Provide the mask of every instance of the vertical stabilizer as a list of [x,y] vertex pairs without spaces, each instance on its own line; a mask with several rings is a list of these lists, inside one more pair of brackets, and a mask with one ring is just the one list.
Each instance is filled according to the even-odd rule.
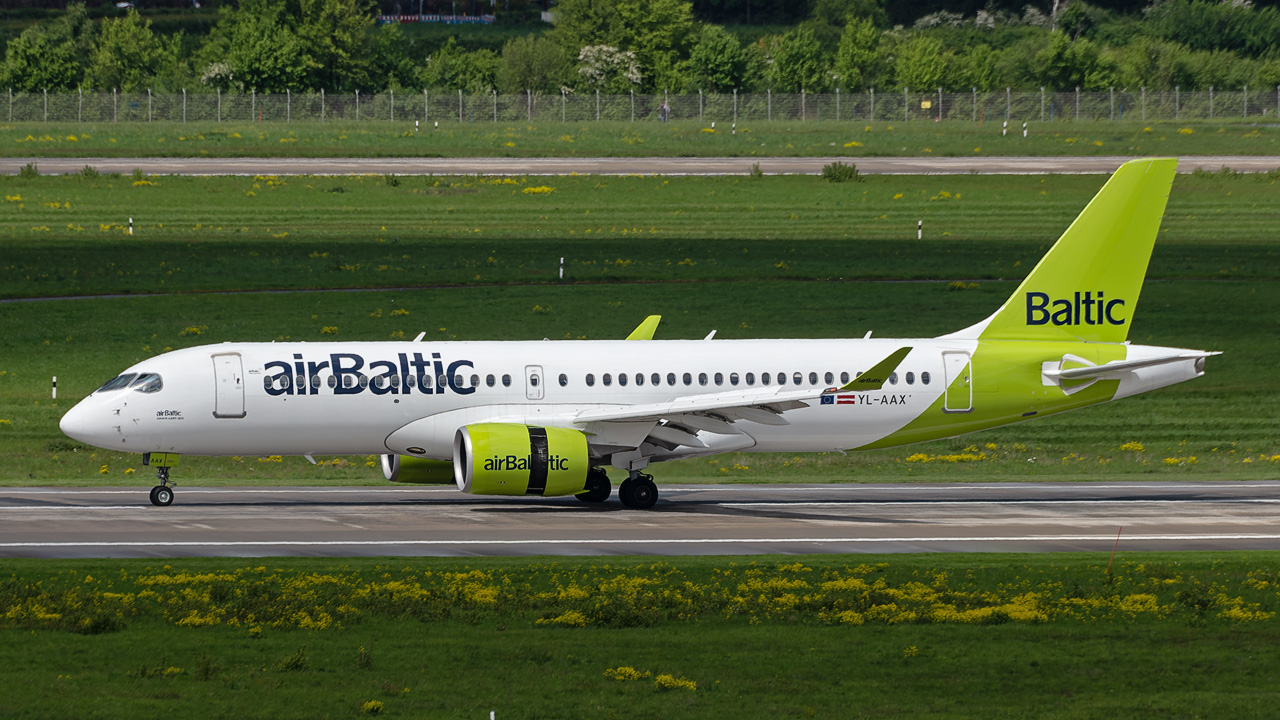
[[1127,337],[1177,166],[1177,159],[1144,159],[1124,163],[996,313],[974,326],[953,335],[957,337],[1008,340],[1123,342]]

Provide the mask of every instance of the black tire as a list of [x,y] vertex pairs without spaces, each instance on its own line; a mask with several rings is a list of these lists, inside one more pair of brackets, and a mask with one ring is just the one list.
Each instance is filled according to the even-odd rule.
[[626,507],[630,508],[634,507],[632,494],[634,489],[635,482],[631,479],[627,479],[620,484],[618,490],[618,497],[621,503]]
[[652,480],[640,479],[632,481],[632,486],[629,493],[631,502],[627,506],[635,509],[644,510],[651,509],[656,504],[659,494],[656,485]]
[[171,505],[174,499],[174,495],[173,490],[166,486],[158,486],[152,489],[152,501],[154,505],[164,507]]
[[611,496],[612,488],[606,472],[598,468],[593,468],[589,471],[586,481],[585,491],[574,496],[581,501],[588,503],[603,503]]

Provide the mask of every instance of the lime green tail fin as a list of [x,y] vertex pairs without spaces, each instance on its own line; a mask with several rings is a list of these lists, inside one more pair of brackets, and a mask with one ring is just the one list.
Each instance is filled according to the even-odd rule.
[[1145,159],[1123,163],[1116,172],[997,312],[982,322],[951,337],[1009,340],[1123,342],[1127,337],[1176,169],[1177,159]]

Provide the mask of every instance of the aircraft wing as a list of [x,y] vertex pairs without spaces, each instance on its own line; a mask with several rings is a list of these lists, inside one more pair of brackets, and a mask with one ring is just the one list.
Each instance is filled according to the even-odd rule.
[[776,426],[789,425],[784,415],[787,411],[808,406],[808,402],[829,393],[879,390],[910,351],[910,346],[899,349],[847,384],[838,388],[811,388],[788,390],[781,386],[748,388],[681,397],[670,401],[585,410],[574,416],[574,424],[587,426],[588,433],[604,436],[615,434],[601,425],[612,424],[634,428],[637,437],[668,446],[708,447],[696,434],[699,430],[719,435],[744,435],[743,431],[734,425],[738,420]]

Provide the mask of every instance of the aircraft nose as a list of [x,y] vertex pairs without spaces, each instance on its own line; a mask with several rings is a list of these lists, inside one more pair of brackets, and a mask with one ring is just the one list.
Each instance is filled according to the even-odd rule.
[[86,428],[86,411],[83,402],[72,407],[60,420],[59,427],[63,434],[75,440],[88,443]]

